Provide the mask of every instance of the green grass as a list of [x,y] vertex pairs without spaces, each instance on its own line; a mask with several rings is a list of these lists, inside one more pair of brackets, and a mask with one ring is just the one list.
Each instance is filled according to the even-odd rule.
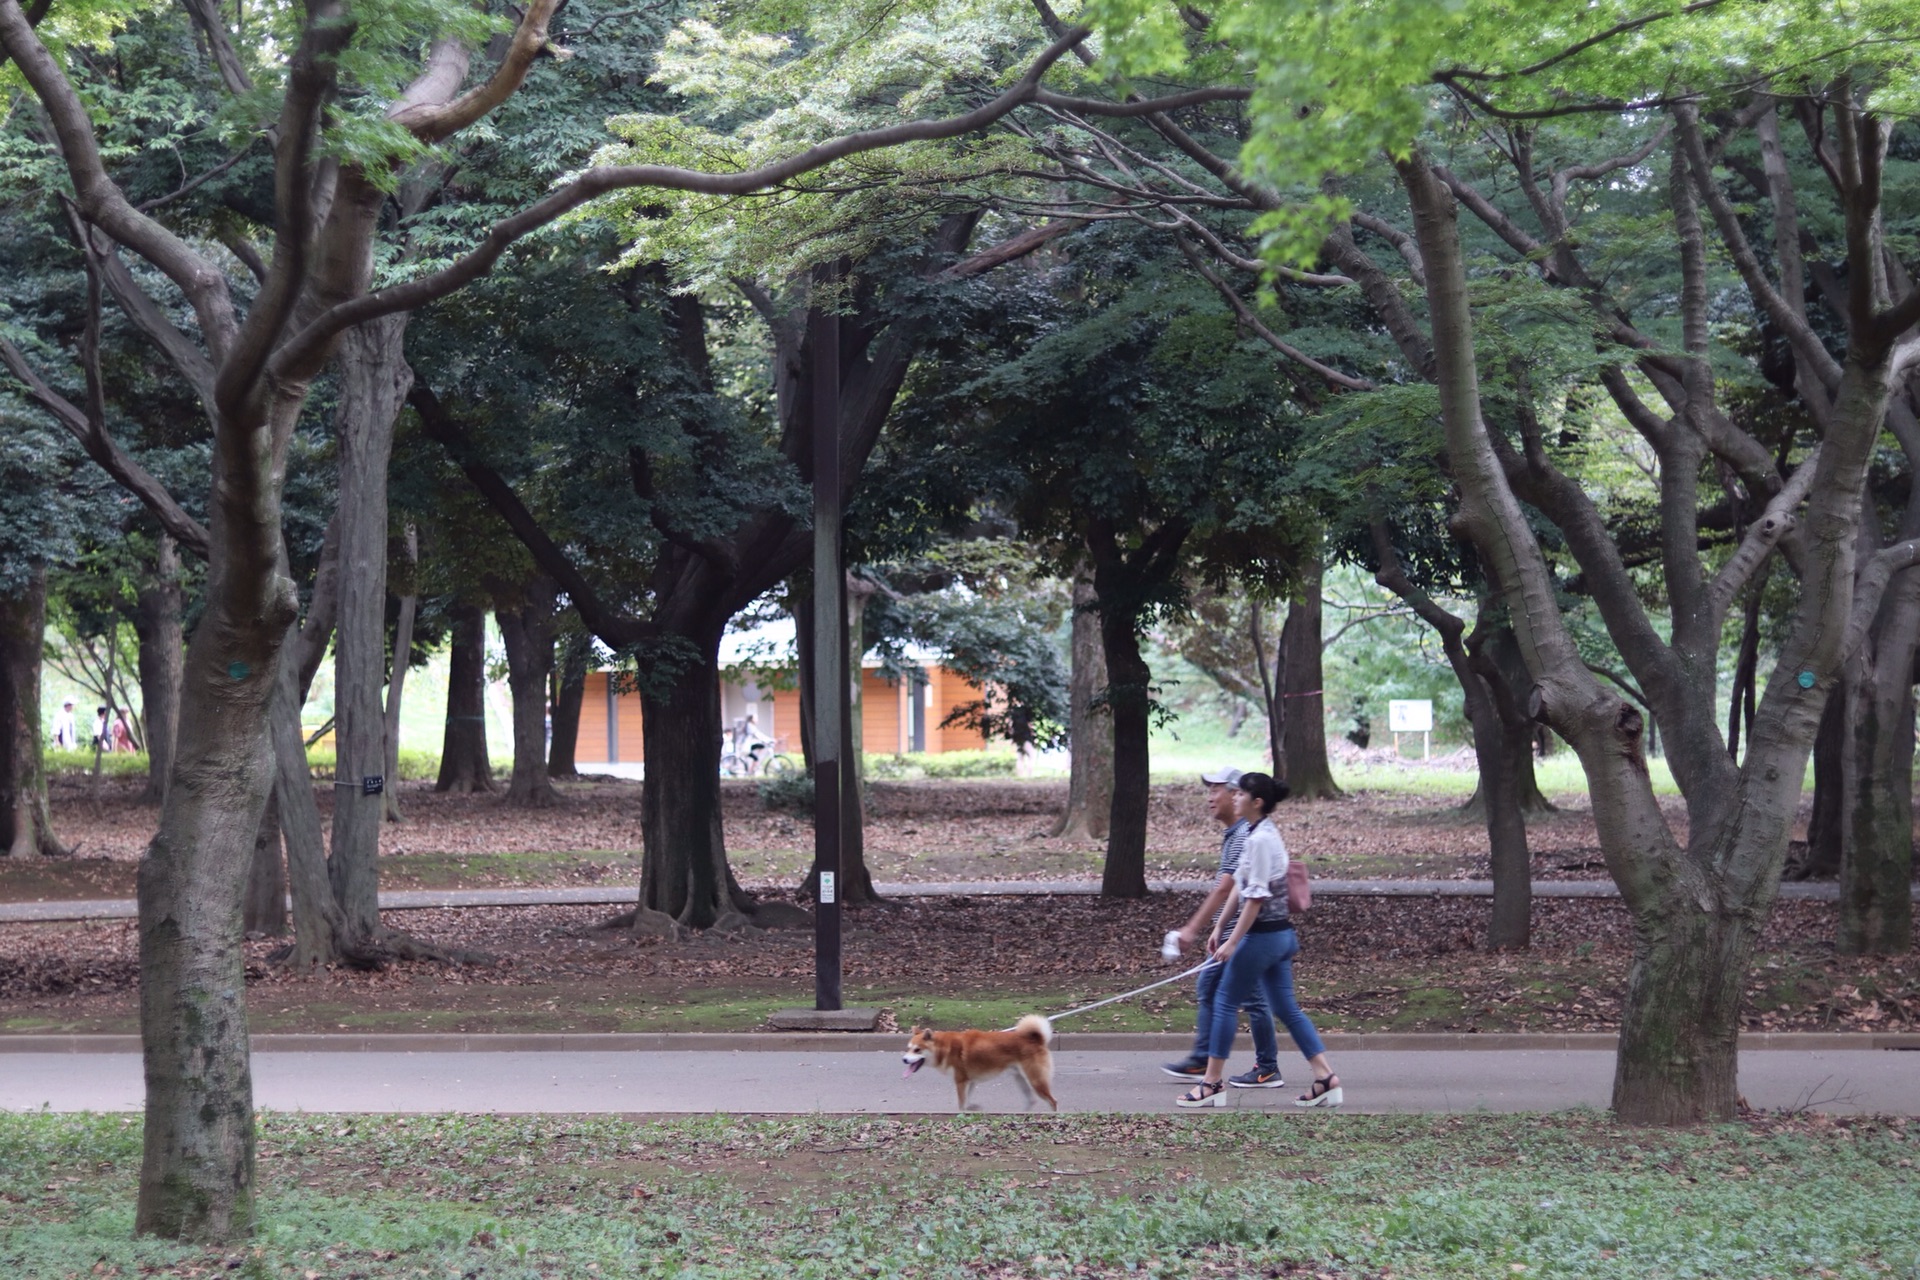
[[[430,780],[439,776],[439,753],[402,747],[398,755],[399,776],[403,780]],[[335,772],[337,761],[336,751],[332,747],[316,746],[308,749],[309,767],[317,774],[330,775]]]
[[209,1248],[133,1238],[132,1210],[139,1157],[138,1121],[126,1116],[0,1115],[0,1273],[26,1280],[135,1274],[345,1278],[720,1277],[1207,1277],[1285,1275],[1357,1277],[1834,1277],[1849,1280],[1920,1275],[1913,1132],[1898,1122],[1784,1121],[1684,1131],[1626,1131],[1599,1115],[1444,1117],[1275,1116],[1227,1112],[1198,1117],[684,1118],[649,1122],[597,1117],[262,1117],[257,1228],[252,1239]]
[[[1425,796],[1467,798],[1477,786],[1477,771],[1424,765],[1417,753],[1403,764],[1356,766],[1334,765],[1335,780],[1345,789],[1378,791]],[[1535,764],[1536,783],[1547,796],[1585,796],[1588,784],[1577,757],[1569,750],[1564,749]],[[1649,772],[1656,795],[1675,796],[1680,794],[1665,757],[1649,760]]]
[[[86,776],[92,773],[94,766],[93,750],[71,751],[49,749],[44,758],[49,775]],[[435,752],[402,748],[399,757],[400,777],[407,780],[433,779],[438,775],[439,755]],[[150,766],[146,752],[102,753],[101,770],[105,776],[143,776]],[[332,775],[337,763],[334,749],[317,746],[308,750],[309,766],[317,773]]]
[[[69,751],[49,748],[44,754],[44,765],[49,776],[76,777],[91,776],[95,766],[95,752],[91,749]],[[149,769],[148,757],[145,752],[100,754],[99,763],[103,777],[143,777]]]

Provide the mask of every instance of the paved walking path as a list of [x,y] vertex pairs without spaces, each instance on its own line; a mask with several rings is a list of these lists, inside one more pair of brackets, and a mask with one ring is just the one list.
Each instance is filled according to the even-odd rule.
[[[601,885],[582,887],[387,891],[379,895],[381,910],[400,910],[564,904],[630,906],[637,900],[638,888],[632,885]],[[876,882],[875,889],[883,897],[928,896],[1027,896],[1099,894],[1100,882],[1086,878],[1024,881]],[[1492,881],[1388,879],[1348,880],[1316,879],[1312,887],[1316,896],[1440,897],[1491,897]],[[132,919],[138,914],[131,898],[0,903],[0,923]],[[1532,883],[1533,895],[1542,898],[1618,898],[1618,889],[1611,880],[1545,880]],[[1831,882],[1788,882],[1779,886],[1782,899],[1836,900],[1838,885]],[[1152,892],[1205,892],[1211,880],[1150,880]],[[1913,891],[1920,901],[1920,884]]]
[[[545,1113],[898,1114],[951,1112],[953,1086],[932,1068],[903,1079],[900,1036],[885,1045],[791,1050],[439,1053],[256,1052],[252,1060],[255,1104],[271,1110],[350,1113]],[[1520,1050],[1333,1050],[1351,1112],[1515,1112],[1607,1107],[1614,1065],[1611,1049]],[[1752,1107],[1920,1115],[1920,1054],[1866,1049],[1743,1050],[1739,1088]],[[0,1110],[138,1111],[143,1097],[140,1058],[132,1053],[10,1053],[0,1057]],[[1170,1113],[1181,1085],[1156,1070],[1162,1053],[1076,1050],[1063,1043],[1055,1057],[1055,1092],[1065,1112]],[[1297,1059],[1282,1063],[1296,1086],[1277,1090],[1229,1090],[1230,1107],[1289,1113],[1307,1071]],[[996,1079],[978,1087],[975,1100],[989,1112],[1021,1111],[1022,1097],[1013,1082]]]

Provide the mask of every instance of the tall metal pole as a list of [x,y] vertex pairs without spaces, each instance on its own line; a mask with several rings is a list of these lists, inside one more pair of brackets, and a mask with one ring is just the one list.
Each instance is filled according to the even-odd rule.
[[[842,1009],[841,816],[842,725],[848,702],[846,619],[841,538],[842,518],[839,437],[840,362],[838,318],[816,306],[809,314],[812,385],[814,562],[812,611],[814,682],[813,714],[816,901],[816,1010]],[[830,267],[815,277],[823,285],[833,279]]]

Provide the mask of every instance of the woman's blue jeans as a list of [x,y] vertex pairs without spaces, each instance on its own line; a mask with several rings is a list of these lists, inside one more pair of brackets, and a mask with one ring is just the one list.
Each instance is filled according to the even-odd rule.
[[1299,1005],[1294,992],[1292,961],[1300,949],[1296,930],[1288,929],[1262,933],[1244,935],[1226,966],[1216,993],[1209,1057],[1224,1059],[1230,1056],[1237,1028],[1237,1011],[1258,986],[1275,1018],[1285,1026],[1303,1056],[1310,1060],[1324,1052],[1324,1046],[1314,1027]]

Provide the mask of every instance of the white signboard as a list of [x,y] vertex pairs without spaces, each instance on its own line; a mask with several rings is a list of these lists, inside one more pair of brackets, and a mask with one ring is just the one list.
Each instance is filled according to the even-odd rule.
[[1428,700],[1389,700],[1389,731],[1394,733],[1429,732],[1433,729],[1432,701]]

